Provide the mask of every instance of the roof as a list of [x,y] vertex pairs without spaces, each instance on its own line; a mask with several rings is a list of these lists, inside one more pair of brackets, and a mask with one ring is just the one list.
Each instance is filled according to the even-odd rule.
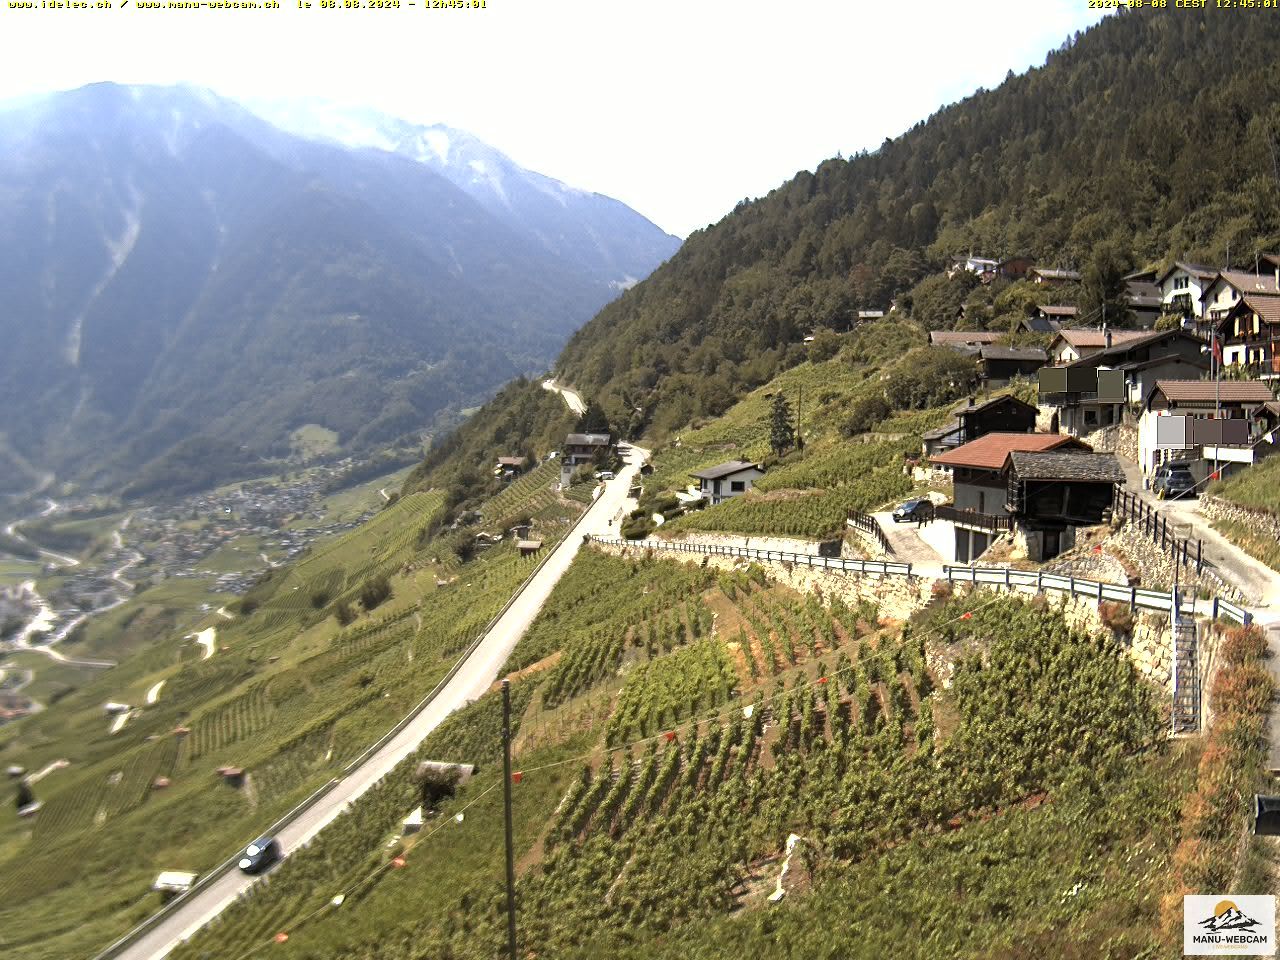
[[524,458],[520,457],[497,457],[497,463],[502,466],[522,466],[524,463]]
[[1037,348],[1016,348],[994,345],[985,345],[979,350],[982,360],[1007,360],[1011,361],[1022,360],[1039,362],[1043,363],[1047,362],[1047,356],[1044,350]]
[[959,431],[960,425],[958,420],[952,420],[943,425],[923,433],[922,436],[922,441],[938,440]]
[[1275,295],[1280,293],[1280,287],[1274,274],[1255,274],[1242,271],[1223,270],[1218,273],[1215,283],[1220,280],[1239,290],[1244,294],[1257,293]]
[[998,470],[1002,468],[1009,454],[1014,451],[1041,451],[1055,449],[1065,446],[1085,446],[1070,436],[1042,433],[1020,433],[992,432],[949,451],[930,458],[934,464],[992,470]]
[[1007,393],[998,395],[978,404],[971,403],[954,411],[958,416],[981,412],[1011,403],[1023,407],[1033,412],[1037,412],[1037,408],[1033,405],[1021,400],[1012,394]]
[[1044,305],[1037,308],[1039,312],[1051,317],[1072,317],[1076,316],[1078,312],[1078,308],[1074,306],[1062,305]]
[[[1088,329],[1065,329],[1059,331],[1050,347],[1055,346],[1059,339],[1076,348],[1106,348],[1108,331]],[[1115,330],[1110,332],[1113,346],[1137,339],[1149,335],[1150,331]]]
[[517,548],[521,551],[533,551],[541,549],[542,545],[542,540],[521,540],[517,541]]
[[1118,365],[1122,361],[1118,360],[1130,351],[1162,342],[1166,340],[1185,339],[1201,342],[1195,337],[1179,327],[1162,331],[1148,331],[1119,343],[1114,342],[1112,347],[1073,361],[1066,366],[1078,367],[1100,366],[1106,364]]
[[1021,320],[1022,325],[1032,332],[1047,333],[1055,333],[1060,329],[1059,321],[1053,319],[1046,316],[1034,315],[1035,316],[1025,317]]
[[[1240,301],[1247,309],[1256,314],[1264,321],[1268,323],[1280,323],[1280,295],[1245,294]],[[1233,311],[1239,308],[1239,303],[1233,309]]]
[[931,345],[940,346],[948,346],[956,344],[982,344],[993,343],[1005,334],[992,331],[932,331],[929,335]]
[[607,434],[589,433],[591,434],[577,433],[572,433],[567,435],[565,444],[572,445],[597,446],[607,446],[610,442],[610,436]]
[[1211,280],[1219,273],[1218,268],[1206,265],[1181,261],[1177,261],[1157,277],[1156,283],[1161,286],[1167,278],[1176,271],[1181,270],[1202,280]]
[[1081,279],[1081,275],[1078,271],[1064,269],[1052,268],[1043,268],[1037,267],[1029,271],[1049,279],[1056,279],[1077,281]]
[[1174,354],[1157,356],[1144,361],[1136,361],[1118,365],[1115,369],[1126,371],[1135,371],[1147,369],[1155,366],[1167,364],[1184,364],[1202,370],[1209,370],[1209,362],[1200,358],[1189,358]]
[[690,476],[698,479],[713,480],[748,470],[760,470],[759,466],[751,462],[737,460],[731,461],[703,470],[691,473]]
[[1182,380],[1157,380],[1152,392],[1161,392],[1169,401],[1189,403],[1221,401],[1231,403],[1266,403],[1274,399],[1271,389],[1263,382],[1255,380],[1238,381]]
[[1074,451],[1031,452],[1023,451],[1012,451],[1008,456],[1008,466],[1018,480],[1067,480],[1124,483],[1125,479],[1124,471],[1115,454]]

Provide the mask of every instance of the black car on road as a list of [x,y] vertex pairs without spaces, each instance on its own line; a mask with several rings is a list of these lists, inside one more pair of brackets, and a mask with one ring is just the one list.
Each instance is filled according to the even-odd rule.
[[892,511],[892,515],[894,522],[914,521],[919,522],[932,519],[934,508],[932,501],[926,498],[906,500]]
[[261,837],[247,846],[242,857],[238,862],[238,867],[244,872],[250,874],[260,873],[280,858],[280,848],[276,839],[272,837]]
[[1152,491],[1161,499],[1175,499],[1183,497],[1194,496],[1196,492],[1196,484],[1187,462],[1179,461],[1171,461],[1157,466],[1152,479]]

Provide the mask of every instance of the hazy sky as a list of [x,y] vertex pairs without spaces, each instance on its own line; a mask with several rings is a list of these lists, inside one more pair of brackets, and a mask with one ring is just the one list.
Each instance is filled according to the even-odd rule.
[[1099,18],[1083,0],[1047,0],[997,7],[945,0],[820,2],[671,0],[487,0],[485,9],[430,9],[353,10],[298,7],[298,0],[281,0],[281,10],[142,10],[132,3],[110,10],[10,10],[6,1],[0,11],[0,98],[106,80],[136,83],[192,82],[232,96],[312,96],[369,106],[416,121],[446,123],[472,132],[529,168],[625,201],[666,229],[683,236],[722,217],[740,198],[760,196],[798,172],[838,153],[873,147],[980,86],[995,87],[1009,71],[1043,63],[1046,52]]

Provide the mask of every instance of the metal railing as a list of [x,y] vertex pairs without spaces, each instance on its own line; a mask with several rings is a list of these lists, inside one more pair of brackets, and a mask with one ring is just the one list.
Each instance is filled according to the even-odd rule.
[[[1099,603],[1109,601],[1125,603],[1135,610],[1139,609],[1172,612],[1174,599],[1172,592],[1102,582],[1079,577],[1005,567],[984,567],[942,564],[942,577],[949,581],[1059,592],[1092,599]],[[626,540],[621,538],[588,535],[588,539],[602,544],[644,550],[656,550],[798,564],[831,571],[906,576],[930,576],[913,570],[912,563],[854,560],[785,551],[649,540]],[[1214,618],[1227,617],[1247,626],[1252,622],[1252,614],[1241,606],[1214,596],[1210,613]],[[1178,608],[1180,613],[1195,614],[1197,602],[1178,591]]]
[[950,503],[935,507],[934,516],[938,519],[964,524],[990,530],[1009,531],[1013,529],[1013,518],[1006,514],[990,514],[968,509],[959,508]]
[[885,553],[891,555],[895,552],[885,532],[876,517],[857,511],[850,511],[847,516],[847,525],[870,535],[879,545]]
[[912,565],[908,563],[888,561],[868,561],[835,557],[826,557],[816,554],[802,554],[789,551],[684,543],[677,541],[627,540],[617,537],[589,535],[589,539],[602,544],[640,549],[661,549],[675,552],[734,557],[744,559],[800,564],[832,571],[912,576]]
[[1197,573],[1202,572],[1204,564],[1203,555],[1203,541],[1198,539],[1193,542],[1170,533],[1169,520],[1136,494],[1116,489],[1113,500],[1113,514],[1131,523],[1163,551],[1169,552],[1174,560],[1184,566],[1193,566]]

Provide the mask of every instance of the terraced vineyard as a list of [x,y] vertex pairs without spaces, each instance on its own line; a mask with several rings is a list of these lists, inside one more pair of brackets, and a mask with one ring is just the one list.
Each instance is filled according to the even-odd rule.
[[[768,938],[752,919],[776,916],[754,909],[771,887],[788,832],[803,836],[798,869],[818,890],[871,876],[891,861],[909,873],[936,856],[952,871],[949,849],[972,835],[1039,876],[1060,845],[1044,843],[1070,810],[1078,829],[1107,832],[1094,848],[1110,862],[1125,863],[1141,843],[1154,870],[1166,861],[1171,807],[1112,800],[1121,775],[1157,790],[1186,781],[1185,768],[1159,752],[1161,724],[1146,686],[1115,643],[1079,632],[1045,604],[984,593],[943,603],[894,633],[876,628],[876,609],[783,591],[758,569],[720,574],[695,565],[586,551],[560,584],[511,662],[530,666],[559,651],[554,667],[525,674],[512,687],[521,724],[565,725],[557,746],[543,744],[516,758],[521,948],[547,956],[646,955],[646,950],[704,936],[727,916],[739,917],[729,935]],[[491,957],[502,950],[500,775],[483,765],[496,759],[496,703],[492,694],[423,748],[424,758],[481,761],[481,772],[419,836],[388,844],[402,815],[419,801],[407,766],[397,769],[358,816],[348,816],[177,956],[190,960],[216,942],[246,953],[288,930],[281,956],[340,958],[376,941],[378,958]],[[908,956],[936,936],[983,939],[1004,934],[984,919],[960,934],[947,924],[940,905],[901,936]],[[617,690],[606,753],[603,728],[585,732],[576,722],[579,697]],[[944,661],[956,664],[944,690],[933,671]],[[341,909],[324,906],[335,890],[349,891]],[[1114,881],[1093,879],[1111,897],[1123,896]],[[709,939],[698,956],[718,956]],[[747,651],[761,660],[753,673]]]

